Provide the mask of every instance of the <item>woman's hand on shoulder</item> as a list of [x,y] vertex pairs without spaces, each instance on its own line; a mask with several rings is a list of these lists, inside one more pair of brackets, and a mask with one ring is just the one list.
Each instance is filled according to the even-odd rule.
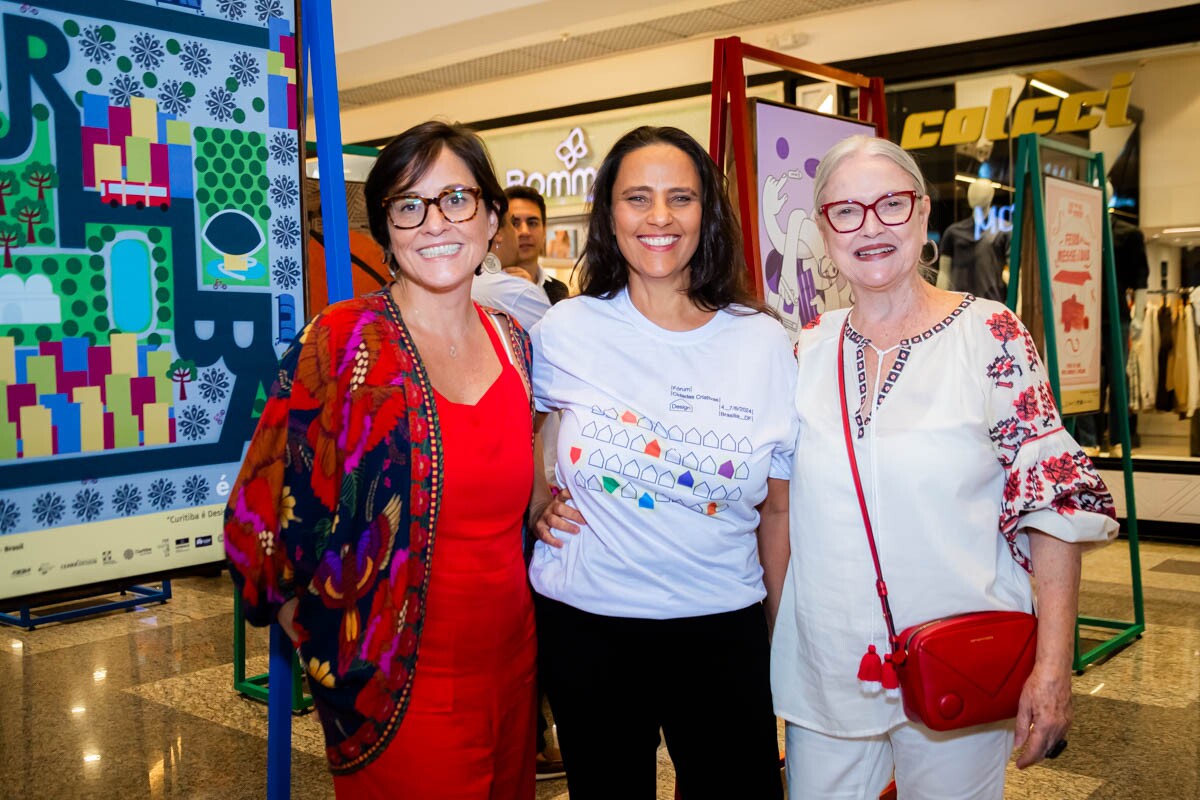
[[537,538],[549,546],[559,548],[563,547],[564,541],[555,535],[555,531],[565,532],[573,535],[579,533],[581,525],[587,524],[580,512],[567,503],[572,498],[569,489],[560,489],[540,511],[535,509],[533,525]]
[[1016,767],[1023,769],[1043,760],[1048,752],[1061,740],[1065,740],[1073,718],[1070,671],[1057,668],[1039,668],[1037,664],[1025,683],[1020,700],[1016,720],[1016,735],[1013,750],[1022,750],[1016,761]]

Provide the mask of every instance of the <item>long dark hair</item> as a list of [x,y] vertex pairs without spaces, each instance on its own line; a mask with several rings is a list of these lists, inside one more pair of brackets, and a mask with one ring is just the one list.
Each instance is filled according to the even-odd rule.
[[498,220],[502,221],[508,207],[507,198],[497,179],[485,145],[474,131],[459,124],[433,120],[419,124],[401,133],[381,151],[367,178],[363,188],[371,236],[383,249],[386,263],[394,269],[393,258],[390,249],[390,226],[382,202],[385,197],[408,188],[421,178],[446,147],[465,162],[480,188],[485,211],[488,207],[496,212]]
[[702,211],[700,241],[689,265],[690,284],[687,291],[689,299],[700,309],[713,312],[737,303],[758,311],[763,309],[746,288],[746,269],[739,221],[725,189],[725,180],[710,157],[693,137],[678,128],[642,126],[625,134],[613,146],[596,173],[586,244],[581,257],[580,294],[609,299],[629,284],[629,268],[619,248],[613,221],[613,189],[620,166],[629,153],[649,145],[664,144],[674,147],[686,154],[694,164],[700,179]]

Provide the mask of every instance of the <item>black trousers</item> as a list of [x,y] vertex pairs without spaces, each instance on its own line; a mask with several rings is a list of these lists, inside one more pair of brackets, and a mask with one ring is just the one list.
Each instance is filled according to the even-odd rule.
[[661,726],[677,777],[682,800],[782,800],[776,725],[770,694],[768,636],[763,608],[759,604],[734,612],[662,621],[598,616],[535,594],[539,642],[539,676],[554,711],[571,800],[653,800],[656,796],[656,754]]

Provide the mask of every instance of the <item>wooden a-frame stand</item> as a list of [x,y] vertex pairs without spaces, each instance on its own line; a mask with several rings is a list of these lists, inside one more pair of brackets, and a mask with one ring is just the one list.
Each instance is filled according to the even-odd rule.
[[[1126,508],[1126,529],[1130,554],[1131,580],[1135,620],[1131,623],[1079,615],[1075,628],[1074,669],[1078,672],[1115,652],[1141,636],[1145,627],[1129,424],[1126,380],[1126,357],[1120,322],[1111,224],[1105,212],[1102,228],[1102,314],[1107,316],[1109,371],[1122,452]],[[1040,294],[1044,333],[1044,354],[1055,400],[1062,407],[1058,367],[1059,357],[1055,333],[1049,252],[1046,229],[1045,198],[1041,153],[1044,148],[1083,160],[1087,165],[1086,182],[1101,189],[1105,210],[1109,201],[1103,155],[1030,134],[1019,137],[1014,175],[1016,191],[1011,244],[1010,275],[1007,305],[1016,312],[1022,266],[1022,242],[1027,236],[1033,240],[1025,245],[1035,264],[1025,264],[1025,268],[1037,268],[1035,280]],[[1080,626],[1116,631],[1114,635],[1088,651],[1080,652]],[[1032,230],[1026,230],[1026,210],[1032,222]]]

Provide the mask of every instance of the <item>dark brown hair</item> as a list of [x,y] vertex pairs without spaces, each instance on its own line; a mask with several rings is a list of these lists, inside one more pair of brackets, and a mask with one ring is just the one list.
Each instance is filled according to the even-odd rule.
[[677,148],[690,158],[698,173],[701,187],[700,198],[702,210],[700,240],[689,265],[690,284],[687,291],[690,300],[699,308],[710,311],[723,309],[733,304],[744,305],[756,311],[763,309],[746,288],[746,272],[740,224],[725,188],[725,180],[710,157],[693,137],[678,128],[642,126],[624,135],[615,143],[597,171],[585,248],[581,257],[580,294],[609,299],[628,285],[629,267],[619,248],[613,220],[613,189],[620,166],[629,153],[649,145],[664,144]]
[[513,185],[505,188],[505,194],[508,200],[520,199],[529,201],[535,203],[539,209],[541,220],[544,226],[546,219],[546,205],[543,196],[535,189],[531,187],[522,185]]
[[429,121],[412,127],[400,134],[381,151],[365,182],[364,191],[369,227],[373,238],[383,248],[386,262],[392,267],[393,260],[390,250],[390,226],[383,203],[385,197],[405,190],[420,180],[445,147],[465,162],[481,190],[481,198],[485,207],[495,211],[499,220],[503,220],[508,206],[507,199],[497,179],[485,145],[474,131],[459,124],[440,121]]

